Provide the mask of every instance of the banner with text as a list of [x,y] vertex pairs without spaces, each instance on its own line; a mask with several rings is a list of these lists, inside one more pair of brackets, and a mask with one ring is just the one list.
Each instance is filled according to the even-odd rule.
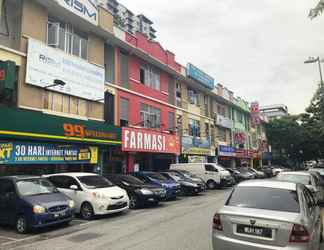
[[89,146],[77,145],[67,145],[45,144],[37,143],[15,142],[0,142],[0,164],[64,164],[98,164],[98,148]]

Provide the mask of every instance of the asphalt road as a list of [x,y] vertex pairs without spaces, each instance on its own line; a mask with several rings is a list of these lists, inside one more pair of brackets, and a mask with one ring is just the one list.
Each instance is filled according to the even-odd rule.
[[222,206],[230,191],[231,190],[214,190],[205,193],[196,197],[186,197],[179,200],[163,203],[159,207],[146,209],[134,210],[122,215],[105,217],[91,222],[53,231],[43,233],[39,235],[32,236],[33,238],[19,244],[7,245],[2,249],[39,250],[74,250],[91,249],[102,250],[120,250],[124,249],[131,250],[211,250],[211,227],[213,214],[218,208]]

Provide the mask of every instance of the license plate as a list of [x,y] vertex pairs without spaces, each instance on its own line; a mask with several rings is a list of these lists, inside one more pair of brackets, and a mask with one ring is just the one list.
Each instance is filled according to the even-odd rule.
[[156,200],[153,198],[149,198],[148,201],[153,202]]
[[54,214],[54,218],[58,218],[63,217],[65,216],[65,212],[61,212],[63,213],[58,213]]
[[243,234],[256,236],[268,238],[272,238],[272,230],[268,228],[259,227],[243,225],[237,225],[237,233]]

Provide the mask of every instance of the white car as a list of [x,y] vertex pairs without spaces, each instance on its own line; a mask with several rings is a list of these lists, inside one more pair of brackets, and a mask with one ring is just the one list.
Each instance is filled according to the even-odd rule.
[[81,214],[84,219],[91,219],[95,215],[102,215],[122,212],[129,209],[129,198],[126,191],[115,185],[105,178],[96,174],[86,173],[63,173],[61,174],[46,175],[47,178],[57,187],[59,191],[63,193],[75,201],[76,212]]
[[170,166],[170,170],[184,170],[189,172],[203,179],[206,184],[208,189],[214,189],[217,187],[229,186],[234,184],[230,172],[215,163],[178,163],[176,164],[171,164]]

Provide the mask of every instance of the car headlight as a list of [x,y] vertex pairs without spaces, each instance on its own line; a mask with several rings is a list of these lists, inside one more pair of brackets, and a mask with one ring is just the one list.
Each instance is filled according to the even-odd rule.
[[152,191],[148,189],[143,188],[139,190],[143,195],[151,195],[154,193]]
[[73,200],[69,200],[69,206],[70,208],[74,208],[75,206],[75,202]]
[[41,206],[37,205],[33,206],[33,213],[38,214],[45,213],[45,208]]

